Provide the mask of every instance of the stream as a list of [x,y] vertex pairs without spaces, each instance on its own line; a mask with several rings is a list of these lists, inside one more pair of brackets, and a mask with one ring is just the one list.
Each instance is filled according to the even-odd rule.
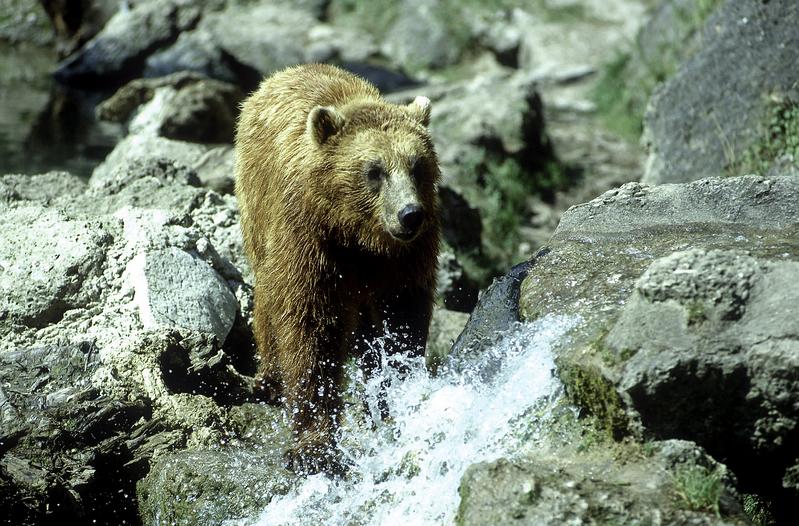
[[359,371],[353,367],[349,374],[348,398],[365,397],[371,412],[376,413],[380,382],[388,378],[387,401],[392,418],[375,424],[358,409],[362,404],[351,404],[345,411],[339,442],[343,457],[352,465],[347,480],[335,480],[321,474],[307,477],[286,495],[274,498],[258,517],[226,524],[266,526],[321,524],[378,525],[436,525],[453,523],[459,502],[458,486],[465,471],[471,464],[519,454],[535,446],[562,391],[555,376],[552,349],[579,320],[575,317],[547,316],[533,323],[520,324],[475,360],[465,360],[431,378],[422,359],[407,359],[408,375],[401,381],[390,371],[365,383]]

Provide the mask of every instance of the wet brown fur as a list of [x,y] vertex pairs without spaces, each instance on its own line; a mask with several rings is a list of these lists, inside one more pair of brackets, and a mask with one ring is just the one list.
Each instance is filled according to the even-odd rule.
[[[432,306],[439,238],[437,184],[440,176],[435,153],[425,126],[427,114],[416,105],[400,106],[384,102],[374,85],[330,65],[310,65],[287,68],[264,81],[243,104],[236,137],[236,191],[239,201],[245,249],[255,274],[254,332],[265,378],[279,382],[292,416],[296,443],[290,458],[312,471],[321,469],[333,443],[343,363],[359,342],[382,334],[384,325],[409,335],[408,341],[393,340],[394,352],[409,347],[415,353],[423,352]],[[394,211],[388,189],[408,185],[411,180],[427,217],[420,233],[412,241],[399,241],[389,233],[386,220]],[[378,193],[369,187],[364,176],[365,165],[378,158],[387,172],[398,174],[391,187],[386,181]],[[316,127],[309,125],[309,115],[317,106],[336,108],[328,120],[320,119]],[[314,138],[316,131],[324,136],[328,125],[339,130],[320,145]],[[377,366],[374,356],[362,359],[368,374]],[[415,159],[419,164],[416,180],[407,176]]]

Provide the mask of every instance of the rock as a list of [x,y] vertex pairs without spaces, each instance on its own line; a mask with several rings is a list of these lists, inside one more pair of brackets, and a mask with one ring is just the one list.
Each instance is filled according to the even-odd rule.
[[457,192],[446,186],[439,186],[439,196],[441,207],[442,238],[451,246],[460,251],[469,252],[469,251],[480,252],[482,239],[482,224],[479,210],[470,206],[468,202]]
[[184,451],[169,455],[154,465],[149,475],[138,484],[138,491],[142,517],[147,524],[163,521],[176,525],[217,525],[227,521],[252,517],[265,507],[274,496],[285,494],[290,489],[291,476],[282,468],[280,456],[256,454],[246,450],[238,451],[228,450]]
[[18,324],[39,328],[60,320],[68,310],[83,307],[99,297],[101,284],[99,277],[107,249],[112,239],[99,222],[73,220],[54,210],[36,206],[25,206],[3,210],[0,214],[4,227],[0,242],[0,332],[6,332]]
[[395,64],[410,71],[415,71],[423,69],[440,68],[456,63],[460,58],[466,44],[466,39],[455,33],[458,20],[449,15],[446,4],[442,2],[429,3],[417,0],[412,0],[403,5],[394,18],[383,36],[381,52]]
[[223,441],[233,426],[274,445],[288,433],[275,418],[276,409],[233,419],[230,406],[250,399],[255,364],[251,329],[252,294],[241,273],[250,274],[244,263],[235,200],[198,187],[197,172],[172,160],[152,157],[134,161],[60,196],[56,194],[70,175],[53,173],[31,178],[29,188],[16,176],[2,177],[5,198],[0,235],[0,431],[0,514],[15,524],[32,525],[48,521],[114,523],[139,521],[135,485],[159,459],[180,448],[206,449]]
[[260,73],[253,68],[246,66],[238,61],[218,45],[214,37],[209,31],[202,29],[181,33],[175,43],[168,47],[154,53],[147,58],[143,73],[143,77],[162,77],[182,71],[187,71],[199,74],[211,79],[215,79],[236,85],[247,91],[255,89],[261,77]]
[[270,3],[234,4],[221,11],[206,14],[199,27],[210,34],[223,51],[237,62],[255,70],[265,76],[285,67],[305,62],[305,49],[308,43],[308,30],[317,24],[315,17],[308,12],[284,3]]
[[[428,92],[433,99],[430,128],[441,165],[443,185],[458,193],[465,199],[467,207],[476,209],[481,217],[482,243],[478,250],[459,248],[460,240],[454,242],[459,258],[465,262],[470,258],[481,263],[474,266],[483,269],[481,273],[470,267],[470,272],[484,287],[493,276],[504,274],[511,265],[520,260],[520,243],[511,237],[528,215],[527,197],[537,193],[551,195],[561,181],[552,181],[547,166],[556,162],[549,140],[544,131],[543,109],[533,77],[522,74],[510,76],[480,76],[471,81],[451,85]],[[452,233],[445,221],[445,234]]]
[[538,259],[546,256],[548,250],[543,250],[529,261],[518,265],[511,269],[506,275],[494,280],[492,284],[480,296],[478,302],[471,314],[468,321],[452,347],[451,357],[460,360],[481,355],[485,349],[495,343],[500,338],[513,330],[514,325],[520,321],[519,310],[519,297],[521,284]]
[[319,24],[311,28],[308,34],[309,43],[306,52],[306,58],[308,62],[344,62],[363,63],[377,54],[378,48],[374,38],[370,35],[353,27],[342,25]]
[[528,161],[548,155],[548,142],[544,133],[543,112],[541,101],[536,89],[535,80],[531,77],[518,74],[509,78],[479,77],[471,81],[454,86],[441,100],[435,101],[432,106],[430,129],[436,144],[440,146],[438,152],[442,165],[457,165],[469,160],[467,148],[487,149],[507,158],[516,156]]
[[385,94],[411,88],[420,84],[419,82],[401,72],[385,67],[379,65],[361,62],[344,61],[337,64],[342,68],[359,76],[374,84],[381,92]]
[[452,249],[444,243],[438,259],[437,286],[436,294],[443,302],[447,309],[470,313],[476,303],[479,290],[477,283],[468,274]]
[[567,394],[615,436],[693,439],[716,458],[723,458],[747,490],[774,500],[778,515],[786,512],[797,496],[781,488],[783,478],[795,461],[789,452],[797,442],[795,403],[799,397],[794,373],[796,353],[794,291],[798,272],[799,180],[789,176],[774,177],[744,176],[725,179],[706,179],[687,184],[644,185],[632,182],[566,212],[549,243],[550,252],[537,260],[522,284],[520,300],[521,319],[532,321],[545,314],[578,314],[584,322],[570,334],[571,341],[557,351],[556,363]]
[[653,94],[646,116],[644,140],[649,147],[649,157],[642,181],[649,183],[682,182],[713,176],[742,173],[751,150],[767,135],[771,108],[799,99],[795,70],[799,55],[799,36],[794,29],[799,22],[799,5],[789,0],[774,1],[764,5],[738,0],[728,0],[707,21],[701,34],[701,49],[681,65],[676,74]]
[[131,126],[131,133],[141,133],[151,130],[157,135],[176,140],[203,143],[232,143],[239,103],[244,99],[243,93],[234,85],[206,78],[194,73],[182,72],[176,74],[154,79],[137,79],[124,86],[97,108],[97,115],[106,120],[120,122],[127,120],[136,109],[143,105]]
[[743,252],[693,249],[655,260],[636,283],[635,290],[605,340],[609,351],[627,356],[619,383],[620,390],[627,394],[648,432],[657,437],[682,437],[702,443],[719,458],[725,458],[742,479],[775,492],[780,488],[782,476],[795,460],[795,445],[799,443],[799,412],[789,400],[799,400],[799,321],[799,312],[791,299],[799,295],[799,261],[761,261]]
[[237,308],[236,298],[223,280],[208,264],[187,252],[175,247],[171,247],[138,256],[132,260],[127,270],[134,280],[135,300],[139,309],[139,316],[145,329],[164,327],[180,327],[216,335],[220,342],[224,341],[233,324]]
[[113,490],[130,491],[129,471],[123,466],[127,452],[117,435],[135,427],[138,420],[149,415],[148,407],[140,401],[113,400],[101,395],[90,380],[99,363],[98,349],[90,342],[78,342],[73,344],[26,348],[0,354],[0,383],[9,395],[3,404],[0,432],[3,454],[0,463],[0,484],[4,489],[0,504],[6,518],[14,524],[32,525],[56,518],[64,521],[80,517],[95,521],[114,516],[117,520],[133,520],[136,516],[135,504]]
[[50,19],[53,31],[58,39],[57,46],[60,57],[68,56],[99,32],[107,22],[120,7],[118,3],[112,0],[94,0],[90,2],[54,2],[46,1],[41,3]]
[[78,196],[86,190],[86,183],[84,179],[66,172],[58,171],[53,171],[42,174],[29,175],[25,174],[14,174],[0,175],[0,201],[10,202],[19,200],[38,201],[48,205],[52,200],[61,197],[71,197]]
[[200,20],[200,7],[184,0],[155,1],[151,0],[136,4],[133,8],[121,10],[114,14],[102,30],[79,51],[59,64],[54,74],[58,81],[71,85],[90,86],[96,88],[102,85],[116,85],[135,77],[143,71],[145,60],[155,50],[174,41],[180,32],[193,28]]
[[[540,455],[536,458],[524,461],[503,459],[471,465],[462,478],[459,490],[461,497],[456,523],[463,526],[490,524],[498,525],[627,524],[655,523],[717,525],[748,524],[742,513],[734,483],[723,465],[716,463],[693,443],[672,441],[652,444],[653,456],[629,459],[623,463],[611,462],[602,457],[578,456],[567,461],[561,458]],[[690,504],[685,497],[681,498],[681,478],[688,469],[714,484],[715,495],[700,503]]]
[[233,146],[211,146],[168,139],[147,132],[130,135],[122,140],[106,158],[93,172],[89,185],[96,185],[98,181],[108,178],[111,172],[120,169],[130,171],[135,164],[147,159],[170,159],[195,170],[201,184],[224,193],[232,193],[234,184],[233,173]]
[[439,367],[446,363],[448,357],[453,344],[455,340],[462,331],[470,316],[466,313],[443,309],[436,308],[433,312],[425,355],[426,363],[429,370],[435,374]]

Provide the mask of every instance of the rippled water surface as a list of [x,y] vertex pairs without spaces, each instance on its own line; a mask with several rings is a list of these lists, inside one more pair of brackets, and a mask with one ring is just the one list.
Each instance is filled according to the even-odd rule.
[[[554,364],[551,349],[577,321],[572,317],[546,317],[532,324],[520,324],[477,360],[461,363],[457,370],[446,370],[433,379],[428,375],[422,359],[409,361],[410,373],[402,382],[393,377],[387,393],[392,419],[374,424],[357,409],[361,404],[352,404],[347,411],[340,441],[343,455],[354,465],[347,480],[333,480],[323,475],[311,476],[287,495],[273,499],[260,516],[238,524],[277,525],[339,524],[386,525],[431,525],[452,524],[459,501],[458,486],[464,471],[473,463],[512,456],[526,443],[530,443],[546,423],[547,410],[560,394],[560,385],[553,375]],[[356,370],[351,375],[352,398],[366,397],[371,410],[376,412],[379,377],[365,384]]]

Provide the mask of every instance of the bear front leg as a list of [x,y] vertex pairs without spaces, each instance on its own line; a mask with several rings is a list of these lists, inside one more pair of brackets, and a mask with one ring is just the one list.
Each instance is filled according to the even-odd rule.
[[284,322],[280,342],[279,359],[287,407],[291,415],[294,444],[286,454],[287,467],[293,471],[308,474],[320,472],[337,473],[342,471],[335,449],[335,437],[338,416],[341,409],[340,387],[343,374],[343,361],[342,350],[344,333],[339,324],[330,324],[307,322],[288,323]]
[[[397,357],[401,355],[413,357],[424,356],[433,304],[432,294],[427,291],[414,289],[392,294],[380,300],[369,312],[368,318],[361,323],[359,338],[364,348],[360,363],[366,377],[371,378],[379,372],[382,364],[381,351],[385,355],[387,365],[399,371],[402,377],[408,368]],[[384,419],[389,416],[388,406],[382,392],[379,402],[380,416]],[[381,383],[381,391],[385,391],[389,384],[385,378]],[[377,338],[381,338],[381,342],[377,345]]]

